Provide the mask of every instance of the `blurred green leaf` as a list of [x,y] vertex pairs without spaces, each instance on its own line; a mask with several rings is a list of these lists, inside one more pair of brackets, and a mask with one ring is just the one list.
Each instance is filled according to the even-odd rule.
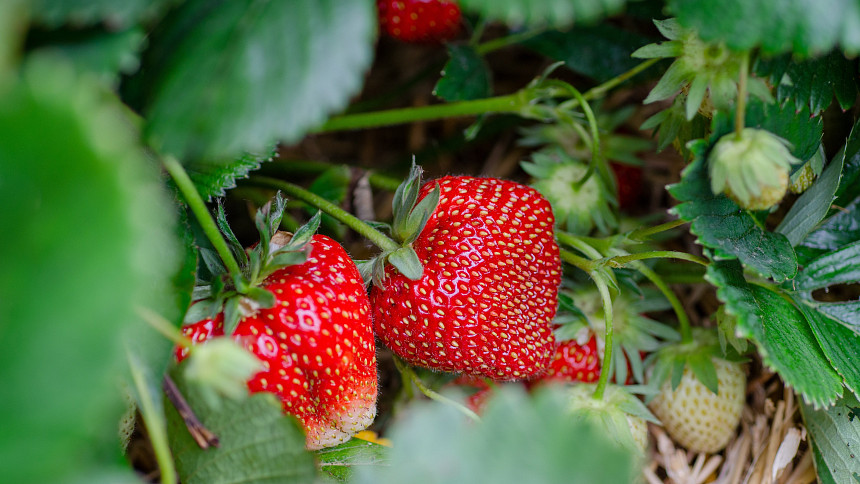
[[574,71],[585,75],[599,82],[605,82],[633,68],[642,61],[631,57],[632,52],[649,42],[648,38],[607,23],[588,27],[579,27],[565,31],[549,31],[525,41],[523,45],[557,61],[565,61],[565,66]]
[[31,0],[31,9],[35,20],[48,26],[53,27],[65,24],[77,26],[92,25],[103,22],[110,24],[116,28],[125,27],[142,20],[148,20],[154,18],[162,11],[173,4],[179,3],[180,0]]
[[492,20],[499,20],[513,26],[563,28],[568,27],[575,22],[579,24],[593,22],[621,11],[625,4],[626,0],[460,0],[463,9]]
[[501,386],[489,402],[480,423],[467,422],[464,416],[451,406],[432,403],[417,405],[394,426],[389,436],[393,442],[390,467],[356,467],[354,482],[371,484],[400,483],[473,483],[477,482],[518,483],[531,482],[577,484],[633,482],[635,473],[632,453],[615,446],[601,430],[583,420],[575,421],[568,408],[569,402],[563,389],[552,387],[529,397],[519,388]]
[[7,0],[0,3],[0,89],[2,89],[5,78],[9,77],[12,72],[24,40],[27,25],[25,12],[26,0]]
[[180,479],[185,484],[203,484],[304,483],[313,482],[317,474],[313,455],[305,450],[305,435],[296,418],[282,414],[281,406],[273,394],[259,393],[237,401],[222,400],[217,411],[207,404],[199,387],[184,382],[180,365],[176,371],[171,372],[177,386],[203,425],[218,437],[220,446],[202,450],[191,436],[182,418],[173,406],[167,402],[168,432]]
[[712,194],[705,161],[705,142],[699,142],[690,147],[695,156],[693,162],[684,170],[681,182],[669,187],[669,192],[682,203],[670,210],[683,219],[692,222],[691,232],[698,237],[698,242],[714,250],[715,260],[736,258],[766,277],[771,277],[778,282],[790,279],[796,274],[797,268],[794,251],[785,236],[767,231],[759,225],[750,212],[741,209],[723,194],[717,195]]
[[376,25],[373,3],[369,0],[298,0],[283,2],[189,0],[171,14],[151,38],[152,46],[144,60],[143,76],[138,84],[143,87],[143,111],[148,121],[146,135],[156,148],[185,161],[201,159],[219,161],[237,158],[243,153],[264,151],[279,141],[291,143],[299,140],[311,129],[325,121],[328,115],[343,108],[362,86],[364,73],[372,59]]
[[714,262],[708,269],[707,280],[716,286],[719,299],[725,304],[727,313],[737,318],[737,333],[754,341],[765,364],[778,372],[785,382],[803,396],[805,400],[817,406],[830,405],[842,394],[842,378],[832,367],[819,345],[803,314],[773,288],[769,289],[758,285],[748,284],[743,277],[742,269],[737,262]]
[[841,51],[835,50],[826,55],[803,61],[796,61],[788,54],[774,58],[760,60],[756,71],[761,75],[769,77],[770,84],[776,86],[776,98],[781,104],[788,100],[799,110],[805,108],[813,115],[818,115],[831,105],[834,95],[841,109],[846,110],[855,104],[858,88],[856,76],[857,68],[856,58],[849,61]]
[[[0,295],[0,376],[4,389],[0,404],[0,476],[14,483],[48,482],[88,473],[117,450],[116,424],[126,405],[117,385],[127,367],[121,342],[137,332],[155,340],[162,338],[138,319],[136,307],[157,305],[162,300],[177,261],[173,231],[174,218],[157,171],[146,158],[125,108],[92,77],[78,76],[69,65],[34,56],[22,70],[21,79],[0,97],[0,202],[0,229],[4,235],[0,241]],[[152,339],[138,342],[143,353]]]
[[320,450],[315,453],[321,470],[325,472],[337,481],[342,482],[349,482],[354,473],[354,468],[359,466],[363,467],[370,466],[388,466],[390,449],[382,445],[360,439],[354,438],[349,441],[335,447]]
[[447,47],[450,58],[443,69],[441,78],[435,86],[434,94],[444,100],[450,102],[477,99],[489,97],[492,93],[491,71],[482,56],[472,46],[466,45],[452,44]]
[[829,211],[840,181],[843,164],[843,157],[839,157],[830,163],[819,179],[797,199],[774,232],[784,234],[792,246],[799,245],[826,215]]
[[186,164],[186,170],[203,198],[210,201],[214,198],[224,196],[227,190],[236,187],[236,181],[247,177],[250,172],[258,169],[263,162],[272,160],[275,155],[274,150],[265,150],[258,153],[247,153],[231,161],[222,163],[207,161],[192,161]]
[[142,28],[136,26],[125,30],[117,32],[100,30],[76,32],[58,39],[49,39],[50,43],[38,47],[35,52],[43,52],[65,56],[80,69],[92,72],[109,85],[113,86],[119,82],[121,74],[131,74],[139,67],[139,52],[144,47],[145,33]]
[[855,395],[847,395],[830,408],[817,409],[805,404],[801,406],[801,413],[812,443],[819,482],[824,484],[853,483],[860,479],[860,455],[857,451],[857,446],[860,441],[860,403]]
[[860,52],[860,4],[853,0],[785,0],[777,2],[766,0],[736,0],[714,1],[688,0],[669,0],[668,5],[683,26],[696,29],[704,40],[722,40],[733,50],[746,50],[760,46],[765,53],[792,52],[796,54],[806,55],[826,52],[838,44],[848,53]]

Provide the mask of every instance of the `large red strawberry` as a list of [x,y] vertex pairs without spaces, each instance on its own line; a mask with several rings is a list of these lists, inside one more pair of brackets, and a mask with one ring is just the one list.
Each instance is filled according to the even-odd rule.
[[393,38],[406,42],[441,42],[452,39],[459,31],[461,19],[461,12],[457,2],[449,0],[377,0],[378,16],[381,30]]
[[[376,412],[377,381],[375,348],[368,297],[357,268],[342,247],[329,237],[315,234],[302,248],[308,257],[304,262],[279,268],[264,277],[257,286],[275,298],[272,307],[259,307],[250,299],[240,297],[240,315],[231,336],[261,360],[263,369],[246,382],[250,392],[273,392],[281,401],[285,412],[297,416],[307,432],[307,447],[313,449],[337,445],[372,423]],[[196,345],[225,334],[225,311],[184,326],[183,333]],[[277,243],[265,241],[271,247],[264,254],[279,256]],[[188,347],[176,351],[180,361],[188,355]],[[272,240],[282,238],[282,233],[276,233]]]
[[[439,196],[439,203],[417,235],[397,237],[408,242],[424,269],[410,279],[390,265],[385,269],[384,278],[376,277],[371,295],[376,333],[387,346],[409,363],[438,370],[479,375],[498,380],[521,379],[537,374],[547,367],[555,346],[551,323],[557,308],[557,297],[561,274],[559,251],[553,234],[554,219],[549,203],[533,188],[500,179],[449,176],[424,184],[414,198],[420,200],[415,211],[429,195]],[[395,215],[394,234],[399,233],[398,226],[419,226],[423,224],[397,223],[408,218]]]

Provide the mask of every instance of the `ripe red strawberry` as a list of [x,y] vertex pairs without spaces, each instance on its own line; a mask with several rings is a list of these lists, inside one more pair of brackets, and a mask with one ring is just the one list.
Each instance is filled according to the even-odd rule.
[[[232,337],[260,359],[264,368],[247,382],[250,392],[273,392],[281,401],[285,412],[300,418],[307,432],[307,447],[316,449],[337,445],[371,424],[376,414],[377,380],[375,350],[368,298],[358,270],[342,247],[328,237],[316,234],[309,243],[310,251],[306,262],[279,269],[269,275],[259,286],[275,296],[275,306],[260,309],[240,319]],[[196,344],[224,335],[224,312],[212,318],[206,318],[183,327],[183,333]],[[188,355],[188,348],[182,348],[176,354],[180,361]]]
[[636,206],[642,194],[642,167],[614,162],[610,162],[610,166],[615,176],[617,184],[619,208],[622,210],[628,210]]
[[552,380],[589,383],[594,383],[599,379],[601,366],[598,352],[596,336],[592,335],[590,339],[584,344],[579,344],[575,339],[562,342],[558,345],[552,361],[547,371],[540,379],[544,381]]
[[549,203],[534,188],[498,179],[449,176],[424,184],[417,196],[418,201],[432,193],[439,195],[439,203],[411,245],[424,271],[411,280],[390,265],[385,268],[384,279],[371,290],[376,333],[389,348],[409,363],[438,370],[479,375],[498,380],[521,379],[537,374],[548,366],[555,344],[551,323],[556,311],[561,272],[559,252],[553,233],[554,219]]
[[460,28],[461,12],[457,2],[449,0],[377,0],[378,15],[381,31],[394,38],[404,42],[443,42],[456,36]]

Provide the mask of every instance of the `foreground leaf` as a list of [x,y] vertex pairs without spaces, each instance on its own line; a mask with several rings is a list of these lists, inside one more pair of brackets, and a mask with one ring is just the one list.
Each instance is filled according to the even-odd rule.
[[297,420],[282,413],[281,405],[272,394],[259,393],[237,401],[223,400],[219,409],[213,409],[206,404],[200,389],[186,383],[182,378],[181,371],[173,371],[173,375],[178,387],[204,426],[218,437],[220,446],[202,450],[189,433],[182,418],[171,404],[166,404],[169,436],[181,481],[186,484],[267,483],[311,483],[316,475],[313,455],[306,451],[304,434]]
[[357,467],[378,466],[386,466],[390,464],[389,459],[390,449],[382,445],[356,438],[335,447],[320,450],[316,452],[321,470],[340,482],[349,482]]
[[237,180],[246,178],[250,172],[258,169],[263,162],[272,160],[275,154],[271,149],[260,153],[248,153],[234,160],[224,163],[200,161],[192,161],[186,164],[186,169],[201,196],[206,200],[211,200],[225,195],[227,190],[235,187]]
[[787,300],[773,290],[747,283],[744,279],[741,267],[735,262],[715,262],[708,268],[707,279],[718,288],[717,295],[725,305],[727,314],[737,317],[736,331],[742,336],[750,339],[756,344],[765,364],[778,372],[785,382],[803,396],[806,401],[818,407],[832,404],[842,393],[842,378],[831,365],[821,349],[803,314]]
[[574,23],[589,23],[619,12],[625,4],[626,0],[460,0],[463,9],[475,13],[492,20],[499,20],[513,26],[560,28],[568,27]]
[[65,24],[86,25],[93,25],[107,20],[115,27],[127,26],[142,20],[151,19],[172,3],[177,3],[178,0],[33,0],[31,9],[37,22],[54,27]]
[[[3,383],[3,396],[0,400],[0,473],[4,481],[17,483],[52,482],[110,467],[102,459],[117,449],[116,427],[126,404],[117,384],[127,369],[122,344],[124,338],[142,328],[135,309],[158,301],[178,261],[172,229],[174,219],[155,167],[149,164],[123,105],[94,78],[77,75],[70,66],[35,57],[24,67],[20,78],[0,100],[0,212],[0,260],[4,261],[0,277],[0,379]],[[144,338],[162,338],[144,326]],[[139,340],[144,358],[151,340]]]
[[243,153],[266,151],[278,141],[295,142],[312,128],[321,124],[329,114],[343,108],[362,85],[364,72],[371,62],[376,21],[371,0],[298,0],[283,2],[189,0],[166,21],[163,28],[153,34],[152,46],[144,63],[144,75],[140,84],[146,86],[143,111],[149,122],[146,135],[157,148],[180,159],[204,159],[221,160],[237,158]]
[[363,467],[357,469],[355,483],[400,483],[501,482],[505,483],[526,482],[580,484],[600,482],[632,482],[635,470],[631,453],[613,445],[604,433],[584,421],[574,421],[568,413],[568,402],[562,389],[553,388],[529,398],[520,388],[501,387],[489,404],[480,423],[466,422],[463,415],[450,406],[434,403],[415,407],[409,415],[395,425],[390,435],[393,444],[390,467]]
[[801,405],[801,411],[815,454],[815,462],[819,483],[830,484],[860,482],[860,455],[857,451],[857,446],[860,441],[860,403],[854,395],[848,394],[832,407],[817,410],[806,404]]

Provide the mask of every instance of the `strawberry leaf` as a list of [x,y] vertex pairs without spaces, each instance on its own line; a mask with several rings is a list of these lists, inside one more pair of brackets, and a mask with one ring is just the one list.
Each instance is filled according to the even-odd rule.
[[670,193],[682,203],[670,210],[683,219],[692,222],[691,232],[698,236],[698,242],[711,249],[715,260],[736,258],[766,277],[770,277],[779,282],[792,278],[797,270],[796,257],[789,241],[781,234],[777,234],[764,230],[750,212],[742,210],[733,202],[724,195],[714,195],[711,190],[704,157],[706,148],[704,142],[699,142],[691,146],[696,159],[684,170],[681,182],[669,187]]
[[835,50],[826,55],[804,61],[794,61],[789,54],[770,59],[760,59],[756,71],[761,75],[768,76],[771,85],[776,85],[776,99],[781,103],[790,100],[797,109],[807,108],[813,116],[820,114],[832,103],[834,95],[841,109],[846,110],[854,105],[858,89],[857,81],[854,74],[858,71],[856,59],[849,60],[840,50]]
[[275,155],[274,150],[262,150],[257,153],[246,153],[230,161],[219,161],[215,162],[206,160],[190,161],[185,164],[187,172],[194,183],[198,191],[204,199],[211,200],[212,198],[224,196],[227,190],[236,187],[236,181],[247,177],[250,172],[258,169],[263,162],[272,160]]
[[469,11],[492,20],[499,20],[513,26],[563,28],[571,26],[575,21],[580,24],[593,22],[602,18],[620,12],[626,0],[473,0],[459,0],[464,11]]
[[800,407],[806,428],[810,435],[819,482],[827,484],[858,482],[860,475],[860,461],[855,447],[860,440],[860,403],[855,395],[848,394],[833,406],[825,409],[817,409],[805,404]]
[[708,269],[707,279],[718,288],[717,294],[720,300],[725,303],[727,313],[738,318],[736,329],[740,336],[747,337],[756,344],[765,364],[778,372],[785,382],[802,395],[806,401],[818,407],[832,404],[842,393],[842,378],[832,366],[822,350],[802,312],[773,287],[769,288],[750,284],[745,281],[740,265],[736,262],[714,262]]
[[844,159],[840,156],[833,160],[822,174],[819,180],[798,198],[775,230],[775,232],[785,235],[791,244],[795,246],[802,242],[813,229],[827,214],[833,201],[840,182]]
[[237,483],[250,484],[270,482],[295,483],[313,482],[317,474],[312,453],[305,452],[305,439],[302,429],[295,418],[283,414],[279,403],[273,395],[264,393],[255,394],[239,401],[223,399],[217,409],[207,405],[200,388],[185,381],[181,371],[172,371],[177,386],[203,425],[218,437],[220,446],[202,450],[189,433],[182,418],[173,406],[168,404],[167,409],[169,438],[181,481],[186,484],[204,483],[209,484]]
[[315,453],[319,462],[320,469],[339,482],[349,482],[357,467],[376,466],[386,466],[390,464],[389,459],[390,449],[382,445],[356,438],[337,446],[320,450]]
[[856,356],[860,351],[860,334],[841,323],[816,310],[808,301],[795,297],[795,304],[805,316],[826,357],[837,372],[842,376],[845,386],[856,394],[860,396],[860,366],[857,365]]
[[669,7],[683,26],[696,29],[702,38],[709,41],[722,40],[733,50],[747,50],[760,46],[765,53],[792,52],[796,54],[806,55],[826,52],[838,44],[848,53],[860,52],[860,38],[856,34],[860,21],[860,6],[852,0],[828,0],[825,4],[818,0],[789,0],[778,2],[763,0],[730,0],[718,2],[703,2],[696,0],[669,0]]
[[390,436],[393,443],[390,466],[356,467],[354,482],[361,484],[377,484],[415,482],[416,476],[420,476],[420,482],[534,482],[580,484],[600,482],[634,482],[633,452],[615,446],[600,428],[586,421],[575,421],[571,416],[566,392],[561,388],[549,387],[530,397],[522,389],[502,385],[488,403],[480,423],[466,422],[463,415],[451,406],[432,403],[417,405],[394,424]]
[[324,121],[328,115],[343,108],[362,85],[364,72],[370,65],[376,25],[373,4],[370,0],[344,2],[339,0],[300,0],[288,2],[220,1],[190,0],[172,12],[152,35],[137,84],[141,89],[142,109],[148,122],[146,129],[147,138],[158,150],[184,160],[229,160],[249,151],[265,150],[278,141],[295,142]]
[[442,77],[435,86],[433,94],[446,101],[459,101],[485,98],[492,95],[492,87],[491,72],[486,62],[473,46],[467,45],[450,44],[448,48],[450,59],[443,68]]

